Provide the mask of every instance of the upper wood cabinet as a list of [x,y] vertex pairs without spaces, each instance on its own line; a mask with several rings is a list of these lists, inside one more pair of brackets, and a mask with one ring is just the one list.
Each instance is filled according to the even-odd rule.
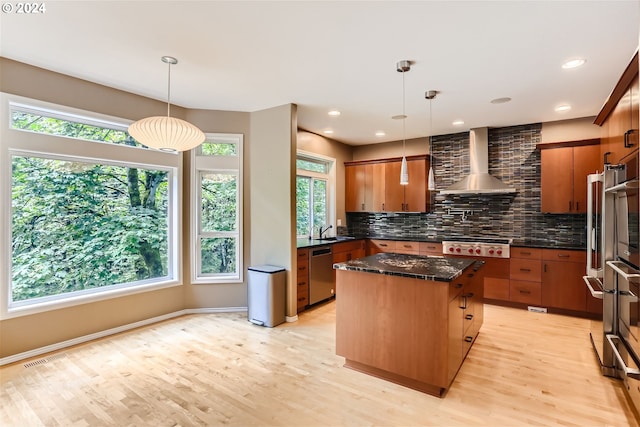
[[379,212],[383,210],[384,196],[384,183],[385,163],[369,163],[367,164],[357,164],[349,165],[345,164],[345,210],[348,212]]
[[345,211],[350,212],[428,212],[430,199],[427,187],[428,156],[412,156],[407,158],[409,185],[400,185],[400,179],[401,159],[396,158],[371,161],[353,162],[345,162]]
[[639,130],[640,100],[638,70],[638,54],[637,52],[625,70],[594,122],[596,124],[602,126],[602,137],[600,167],[602,171],[605,157],[609,163],[616,164],[624,157],[639,146]]
[[553,143],[541,144],[537,146],[541,151],[541,213],[586,213],[587,207],[586,199],[587,195],[587,175],[603,169],[600,166],[600,152],[599,139],[594,140],[576,141],[565,143]]

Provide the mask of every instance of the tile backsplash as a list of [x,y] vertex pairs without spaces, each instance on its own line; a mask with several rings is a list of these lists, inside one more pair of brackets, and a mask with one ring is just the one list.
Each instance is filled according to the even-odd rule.
[[[489,173],[510,187],[514,187],[518,190],[515,194],[477,195],[442,195],[436,192],[432,196],[432,211],[428,213],[347,213],[347,225],[349,234],[361,236],[411,239],[439,239],[453,237],[490,237],[513,238],[516,242],[554,245],[585,246],[586,215],[540,214],[540,152],[535,148],[541,139],[541,124],[489,129]],[[469,133],[433,136],[433,163],[437,190],[443,189],[456,182],[469,173]]]

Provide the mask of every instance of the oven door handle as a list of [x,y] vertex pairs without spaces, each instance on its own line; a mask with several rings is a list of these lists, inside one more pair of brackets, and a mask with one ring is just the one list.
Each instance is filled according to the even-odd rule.
[[614,340],[621,340],[617,335],[606,334],[606,338],[615,356],[619,363],[621,368],[626,376],[636,380],[640,380],[640,370],[627,367],[622,357],[613,341]]
[[619,295],[624,296],[622,297],[628,298],[630,299],[630,303],[637,303],[638,301],[638,296],[633,293],[634,292],[623,290],[619,291],[618,290]]
[[[592,296],[597,299],[603,299],[604,297],[604,293],[607,292],[602,290],[596,291],[594,288],[591,283],[591,280],[595,282],[597,287],[602,288],[600,282],[597,278],[588,276],[583,276],[583,279]],[[616,291],[614,291],[610,291],[607,293],[612,293]]]

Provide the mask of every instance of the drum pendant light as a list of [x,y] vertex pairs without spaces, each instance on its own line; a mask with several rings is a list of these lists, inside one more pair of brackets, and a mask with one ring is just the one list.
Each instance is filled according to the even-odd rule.
[[397,71],[402,73],[402,115],[397,118],[401,118],[403,122],[403,155],[401,164],[400,179],[400,185],[408,185],[409,181],[408,171],[406,157],[406,126],[405,97],[405,73],[410,70],[410,63],[408,60],[404,60],[397,63]]
[[429,146],[430,166],[428,176],[428,182],[427,186],[429,191],[435,191],[435,178],[433,168],[432,136],[433,131],[432,122],[432,100],[437,96],[437,91],[433,90],[428,90],[430,91],[425,92],[425,98],[429,100]]
[[164,56],[160,59],[169,66],[168,77],[167,116],[155,116],[142,119],[131,124],[128,129],[129,134],[138,142],[148,147],[170,152],[186,151],[198,146],[205,140],[205,136],[203,132],[195,126],[181,119],[170,117],[170,103],[171,65],[177,64],[177,59],[169,56]]

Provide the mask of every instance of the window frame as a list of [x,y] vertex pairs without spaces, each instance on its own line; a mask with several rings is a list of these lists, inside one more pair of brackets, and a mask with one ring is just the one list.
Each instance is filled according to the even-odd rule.
[[[214,284],[244,284],[244,240],[243,225],[244,221],[243,200],[243,151],[244,135],[231,133],[205,133],[205,142],[212,142],[231,143],[237,145],[236,154],[228,156],[203,155],[200,146],[191,151],[191,166],[190,177],[191,185],[190,198],[191,220],[190,269],[191,283],[199,285]],[[237,232],[202,232],[201,211],[202,207],[201,176],[205,173],[214,173],[231,174],[237,176],[236,187],[236,197],[237,203],[236,216]],[[202,273],[201,238],[236,237],[236,273]]]
[[[151,149],[45,134],[11,127],[11,113],[14,108],[21,110],[26,106],[56,118],[74,121],[88,119],[90,124],[125,130],[132,121],[0,92],[0,180],[0,229],[0,320],[32,314],[164,288],[182,285],[180,261],[182,257],[180,231],[182,204],[181,195],[182,153],[169,153]],[[167,171],[168,201],[167,276],[122,284],[118,284],[55,296],[39,298],[34,302],[28,303],[24,301],[12,303],[12,174],[11,161],[16,156],[31,156],[71,161],[85,161],[108,165],[143,168]]]
[[[325,163],[329,166],[327,173],[316,172],[303,169],[296,168],[296,179],[301,176],[313,179],[326,179],[327,183],[327,207],[326,207],[328,223],[334,225],[336,221],[336,159],[331,157],[302,150],[297,150],[296,155],[296,160],[317,161]],[[297,235],[297,214],[296,217],[296,238],[305,238],[310,237],[307,235]],[[311,221],[312,232],[312,236],[316,235],[312,225],[314,221]],[[297,193],[296,195],[296,204],[297,202]]]

